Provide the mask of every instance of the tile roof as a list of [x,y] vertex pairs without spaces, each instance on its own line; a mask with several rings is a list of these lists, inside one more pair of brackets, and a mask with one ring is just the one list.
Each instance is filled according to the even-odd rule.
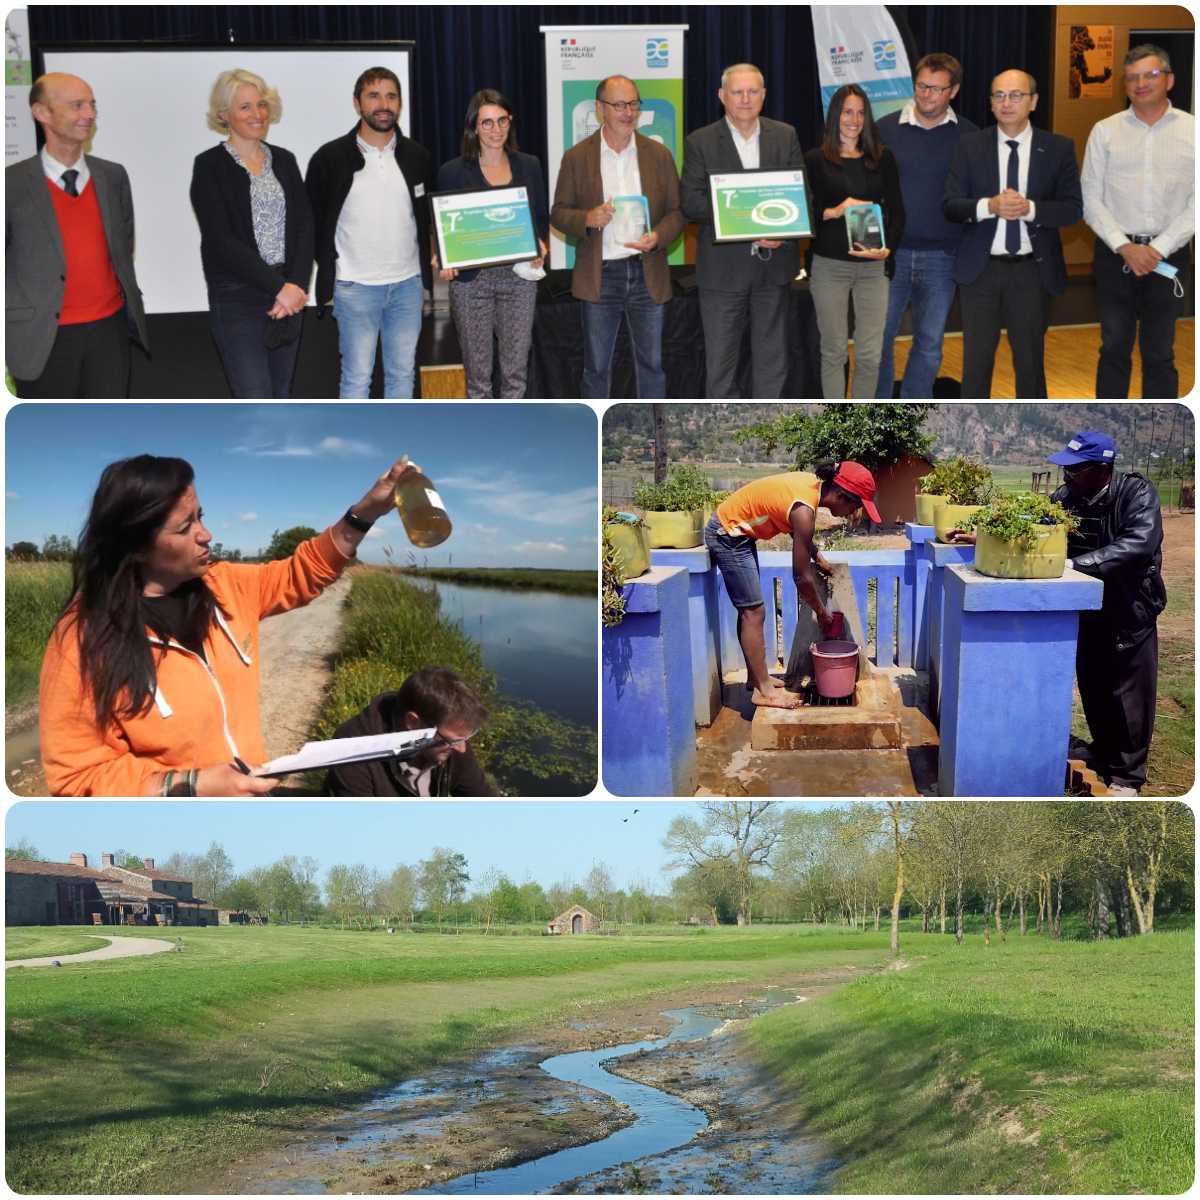
[[115,869],[127,870],[131,873],[143,876],[149,879],[185,883],[191,883],[193,880],[171,874],[158,869],[120,867]]
[[107,877],[100,871],[67,863],[61,863],[5,858],[5,873],[32,875],[64,876],[82,879],[103,879]]

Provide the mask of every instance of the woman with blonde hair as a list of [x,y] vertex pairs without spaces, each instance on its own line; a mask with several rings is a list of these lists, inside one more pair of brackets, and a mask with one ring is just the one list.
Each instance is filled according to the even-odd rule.
[[314,256],[314,228],[311,210],[296,159],[289,151],[265,141],[269,126],[281,119],[282,107],[277,93],[258,76],[245,70],[226,70],[218,78],[211,92],[207,121],[210,129],[228,134],[227,140],[196,157],[190,195],[201,230],[201,258],[208,289],[211,327],[234,398],[289,398]]

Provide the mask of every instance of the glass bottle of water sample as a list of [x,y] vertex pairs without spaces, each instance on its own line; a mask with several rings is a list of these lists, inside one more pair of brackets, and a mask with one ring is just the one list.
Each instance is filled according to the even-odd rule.
[[394,489],[394,501],[411,544],[421,548],[432,548],[444,542],[451,535],[452,525],[444,505],[432,482],[419,469],[405,474]]

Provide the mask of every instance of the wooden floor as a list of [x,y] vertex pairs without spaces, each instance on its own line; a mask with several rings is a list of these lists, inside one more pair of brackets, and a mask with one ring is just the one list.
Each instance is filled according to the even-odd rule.
[[[1100,344],[1099,326],[1050,328],[1045,340],[1045,369],[1049,399],[1095,399],[1095,376]],[[1195,320],[1178,321],[1175,344],[1175,357],[1179,375],[1179,396],[1188,397],[1195,385]],[[1002,335],[994,369],[991,399],[1015,399],[1016,395],[1010,347],[1006,335]],[[946,334],[943,345],[943,360],[939,375],[962,379],[962,334]],[[1129,399],[1142,399],[1140,351],[1135,347],[1133,358],[1133,372]],[[911,339],[899,340],[895,344],[896,374],[901,377],[911,344]],[[984,399],[964,396],[965,400]]]
[[[1100,333],[1098,325],[1069,328],[1053,328],[1046,334],[1045,359],[1049,399],[1094,399],[1096,367],[1100,343]],[[422,395],[426,399],[465,399],[465,376],[461,364],[421,368]],[[1179,375],[1179,396],[1188,397],[1195,385],[1195,320],[1188,320],[1177,323],[1175,354]],[[994,370],[991,399],[1015,399],[1015,381],[1007,335],[1002,335]],[[942,367],[939,374],[957,379],[962,377],[962,335],[953,333],[945,336]],[[1141,399],[1141,363],[1139,350],[1135,347],[1130,399]],[[896,374],[902,375],[911,344],[911,339],[898,339],[895,344]],[[851,345],[851,367],[853,371],[853,349]],[[962,397],[971,400],[984,397]]]

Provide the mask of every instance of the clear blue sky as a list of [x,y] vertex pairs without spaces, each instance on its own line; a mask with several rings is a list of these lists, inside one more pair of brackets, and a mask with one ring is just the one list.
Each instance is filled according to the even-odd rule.
[[[527,874],[546,888],[566,876],[581,883],[595,861],[606,863],[620,888],[639,876],[656,891],[665,887],[661,841],[673,816],[699,813],[690,801],[217,801],[16,801],[5,812],[5,845],[11,846],[24,836],[46,860],[66,862],[72,852],[86,852],[89,864],[99,866],[101,853],[120,849],[162,862],[174,851],[204,853],[214,840],[222,845],[239,872],[270,863],[287,854],[314,856],[319,862],[321,879],[332,864],[363,862],[388,874],[398,864],[427,858],[434,846],[446,846],[465,855],[473,877],[496,865],[519,883]],[[823,808],[829,801],[797,801],[795,807]]]
[[[307,525],[319,530],[336,521],[395,460],[405,453],[432,478],[454,524],[450,540],[434,550],[414,551],[419,562],[435,565],[596,568],[598,553],[598,434],[596,413],[584,404],[424,404],[387,402],[322,404],[17,404],[8,411],[5,427],[5,546],[24,540],[41,545],[49,533],[77,539],[102,470],[109,462],[143,453],[183,457],[195,468],[198,495],[214,540],[249,554],[266,547],[274,530]],[[389,514],[373,528],[359,553],[363,560],[382,563],[387,544],[402,564],[411,550],[397,515]]]

